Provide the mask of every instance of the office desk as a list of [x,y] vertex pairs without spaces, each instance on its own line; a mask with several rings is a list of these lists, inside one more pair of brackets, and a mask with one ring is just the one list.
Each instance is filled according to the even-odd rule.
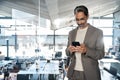
[[[32,80],[33,76],[35,80],[39,80],[37,79],[44,80],[50,80],[50,78],[55,78],[52,80],[58,80],[57,77],[59,74],[59,61],[50,61],[48,64],[46,60],[43,60],[38,62],[39,66],[38,64],[37,68],[38,66],[38,70],[36,70],[36,62],[27,70],[23,71],[21,70],[19,71],[17,76],[17,80],[30,80],[31,79]],[[24,78],[25,77],[27,78]]]
[[13,60],[5,61],[7,60],[4,60],[0,61],[0,67],[4,67],[6,65],[13,62],[11,61]]
[[113,59],[101,59],[100,62],[100,66],[102,63],[103,70],[107,71],[109,73],[113,75],[111,76],[113,76],[120,80],[120,61]]
[[105,70],[102,70],[101,73],[101,79],[104,80],[115,80],[116,77]]

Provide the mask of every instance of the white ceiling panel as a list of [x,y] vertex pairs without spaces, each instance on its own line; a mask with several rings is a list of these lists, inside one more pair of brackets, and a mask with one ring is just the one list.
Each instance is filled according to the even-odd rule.
[[[38,18],[37,20],[39,19],[39,17],[45,18],[51,20],[52,26],[51,24],[51,29],[54,29],[63,27],[71,25],[73,23],[72,21],[74,18],[73,9],[74,11],[75,6],[82,5],[84,5],[88,7],[90,15],[90,17],[98,17],[110,14],[120,10],[120,0],[0,0],[0,15],[7,16],[12,16],[12,9],[14,9],[28,13],[32,15],[34,15]],[[54,22],[57,20],[59,24],[60,25],[56,25]],[[40,21],[35,22],[37,23],[35,24],[40,24],[38,23],[37,22],[39,22]],[[31,19],[35,19],[37,18],[31,18]],[[20,16],[22,16],[21,14]]]

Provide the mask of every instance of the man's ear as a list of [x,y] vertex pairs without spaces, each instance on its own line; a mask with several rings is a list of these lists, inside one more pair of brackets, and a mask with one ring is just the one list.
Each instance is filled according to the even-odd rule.
[[89,14],[88,13],[87,20],[89,18]]

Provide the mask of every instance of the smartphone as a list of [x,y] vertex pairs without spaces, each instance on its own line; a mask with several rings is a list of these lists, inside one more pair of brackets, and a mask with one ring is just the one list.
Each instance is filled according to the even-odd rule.
[[72,46],[76,46],[74,47],[79,46],[80,46],[80,43],[76,41],[73,41],[72,44]]

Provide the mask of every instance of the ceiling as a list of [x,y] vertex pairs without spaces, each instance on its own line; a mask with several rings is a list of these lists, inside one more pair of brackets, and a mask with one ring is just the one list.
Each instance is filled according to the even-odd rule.
[[[40,21],[40,17],[48,19],[51,21],[51,29],[55,29],[68,26],[74,24],[74,16],[73,11],[75,7],[76,6],[80,5],[84,5],[88,7],[89,11],[90,17],[98,17],[110,14],[120,10],[120,0],[0,0],[0,15],[4,16],[5,17],[10,17],[18,19],[22,18],[23,19],[27,19],[27,22],[33,23],[37,25],[38,25]],[[20,14],[15,14],[17,12]],[[21,15],[20,13],[21,10]],[[14,14],[16,15],[13,15]]]

